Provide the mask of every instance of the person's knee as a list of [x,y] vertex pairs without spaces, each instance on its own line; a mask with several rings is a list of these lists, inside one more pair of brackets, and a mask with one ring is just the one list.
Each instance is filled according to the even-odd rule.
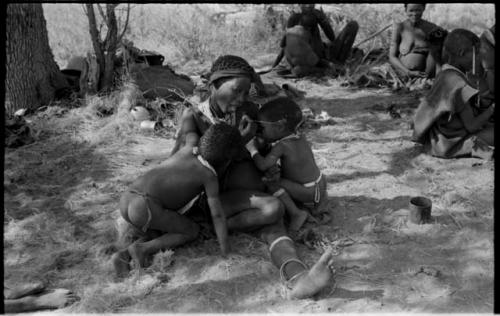
[[277,222],[282,218],[283,218],[285,212],[284,207],[280,200],[274,197],[267,197],[264,206],[262,207],[262,211],[263,215],[267,220],[269,223],[273,223]]

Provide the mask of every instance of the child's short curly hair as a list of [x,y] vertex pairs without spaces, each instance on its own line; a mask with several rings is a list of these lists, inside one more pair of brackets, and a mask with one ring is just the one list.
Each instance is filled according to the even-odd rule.
[[477,53],[479,50],[480,42],[479,37],[472,32],[468,30],[464,29],[453,29],[447,36],[444,41],[443,46],[443,56],[445,61],[449,61],[449,59],[454,57],[463,56],[466,52],[471,51],[474,46]]
[[263,116],[267,120],[271,122],[276,122],[281,120],[285,120],[285,125],[290,132],[295,132],[302,121],[303,117],[302,112],[298,104],[294,102],[294,101],[287,97],[281,97],[272,100],[264,104],[259,110],[259,116]]
[[237,153],[242,147],[242,141],[240,133],[236,128],[224,123],[218,123],[209,127],[202,136],[199,141],[199,149],[200,155],[212,165],[216,169],[221,167],[234,158]]

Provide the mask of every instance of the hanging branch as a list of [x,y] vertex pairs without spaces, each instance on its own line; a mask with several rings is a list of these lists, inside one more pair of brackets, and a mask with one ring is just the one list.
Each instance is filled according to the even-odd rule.
[[124,25],[123,30],[119,36],[118,38],[118,42],[121,43],[123,37],[128,27],[130,12],[130,5],[128,2],[127,7],[127,12],[126,19]]

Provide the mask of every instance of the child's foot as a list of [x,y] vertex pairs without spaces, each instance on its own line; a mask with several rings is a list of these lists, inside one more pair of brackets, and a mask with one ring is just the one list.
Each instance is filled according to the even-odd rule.
[[296,281],[290,294],[291,298],[301,299],[310,297],[317,293],[328,285],[333,275],[332,267],[333,263],[332,257],[333,253],[333,249],[328,248],[312,268],[308,271],[304,271],[302,275],[298,277],[297,281]]
[[129,263],[131,259],[131,257],[127,249],[126,249],[119,251],[114,254],[111,259],[114,267],[117,278],[124,278],[127,276],[130,271],[130,267]]
[[69,290],[60,288],[62,289],[56,289],[49,293],[40,296],[36,298],[35,303],[36,307],[40,309],[52,309],[61,308],[71,304],[75,302],[79,298]]
[[291,216],[290,223],[290,230],[293,231],[298,231],[306,221],[308,217],[308,213],[306,211],[302,211],[302,209],[300,212],[292,217]]
[[145,268],[146,266],[146,256],[144,252],[141,248],[140,243],[134,242],[136,243],[131,244],[127,249],[132,259],[138,268]]
[[9,289],[4,286],[4,291],[5,299],[15,299],[23,297],[30,295],[37,294],[41,292],[45,289],[45,285],[41,282],[37,282],[33,283],[20,286],[13,287]]

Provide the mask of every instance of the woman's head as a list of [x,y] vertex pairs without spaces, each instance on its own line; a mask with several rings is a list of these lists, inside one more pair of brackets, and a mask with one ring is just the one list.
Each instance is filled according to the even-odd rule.
[[411,3],[404,3],[405,11],[409,20],[413,23],[415,23],[419,22],[422,18],[423,13],[425,9],[425,3],[415,3],[417,4]]
[[211,97],[215,102],[223,113],[233,112],[246,101],[251,86],[251,82],[254,81],[255,73],[254,69],[250,66],[246,60],[240,57],[231,55],[227,55],[217,58],[213,63],[210,74],[209,81]]
[[465,72],[471,71],[474,63],[473,59],[476,58],[475,63],[478,67],[480,63],[479,54],[480,40],[475,34],[468,30],[464,29],[455,29],[448,34],[443,45],[443,60],[447,63],[460,69]]

